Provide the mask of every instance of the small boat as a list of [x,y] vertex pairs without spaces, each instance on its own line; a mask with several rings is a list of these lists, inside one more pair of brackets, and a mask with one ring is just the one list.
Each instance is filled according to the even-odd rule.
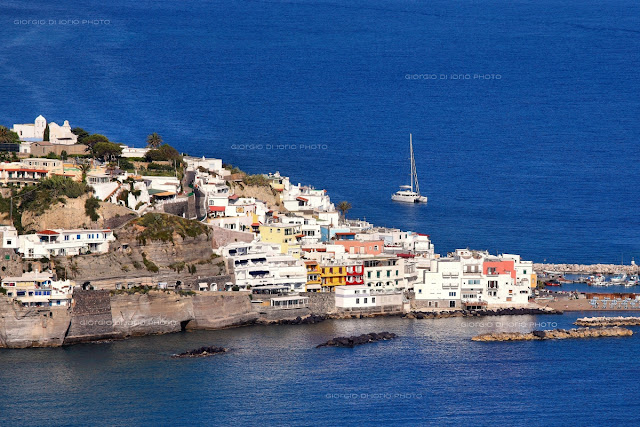
[[[410,133],[410,148],[411,170],[411,185],[402,185],[398,191],[391,196],[392,200],[394,201],[406,203],[427,203],[427,196],[421,196],[419,187],[412,142],[412,136]],[[414,184],[415,186],[415,192],[414,189]]]
[[626,287],[630,287],[635,286],[640,284],[640,277],[637,275],[631,275],[625,285]]
[[598,274],[594,276],[590,276],[588,281],[587,283],[591,286],[608,286],[609,284],[606,280],[605,276],[601,274]]
[[547,286],[556,287],[561,286],[561,284],[558,280],[554,279],[544,282],[544,285]]
[[611,276],[610,282],[613,284],[624,284],[627,280],[627,275],[625,274],[618,274],[612,277]]

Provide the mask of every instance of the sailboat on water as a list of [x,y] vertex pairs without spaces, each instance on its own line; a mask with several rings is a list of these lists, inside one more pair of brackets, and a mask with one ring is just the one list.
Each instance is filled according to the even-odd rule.
[[411,185],[404,185],[400,186],[400,190],[393,194],[391,197],[393,201],[408,203],[427,203],[427,196],[421,196],[419,186],[415,162],[412,141],[412,136],[410,133],[410,147],[411,169]]

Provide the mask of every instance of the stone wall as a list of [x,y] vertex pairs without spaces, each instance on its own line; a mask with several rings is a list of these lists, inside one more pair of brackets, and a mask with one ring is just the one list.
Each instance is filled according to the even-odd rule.
[[309,308],[313,313],[318,315],[334,313],[336,311],[335,300],[335,294],[327,292],[323,293],[319,292],[318,293],[312,292],[307,292],[299,294],[303,296],[309,297]]
[[247,243],[253,241],[254,237],[255,237],[253,233],[230,230],[220,227],[209,225],[213,232],[213,248],[216,249],[228,245],[229,243],[240,242],[245,242]]
[[64,344],[71,344],[77,342],[81,342],[90,339],[96,340],[101,339],[114,338],[118,336],[113,327],[110,298],[109,291],[85,291],[75,289],[73,296],[73,302],[69,329],[64,340]]

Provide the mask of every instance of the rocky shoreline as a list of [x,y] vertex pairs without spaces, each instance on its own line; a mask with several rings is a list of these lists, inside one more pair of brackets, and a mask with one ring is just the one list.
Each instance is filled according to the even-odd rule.
[[563,312],[558,310],[545,308],[506,308],[502,309],[478,310],[463,310],[451,311],[427,312],[413,311],[403,315],[403,318],[412,319],[435,319],[455,317],[482,317],[493,316],[516,315],[530,315],[553,314],[561,315]]
[[527,341],[538,340],[561,339],[588,338],[611,337],[617,337],[632,336],[633,332],[629,329],[617,327],[609,328],[580,328],[567,330],[563,329],[547,330],[539,330],[527,333],[515,332],[498,332],[483,334],[472,337],[471,341],[482,342],[511,341]]
[[175,354],[170,357],[172,358],[192,358],[213,356],[214,355],[227,352],[229,350],[222,347],[204,346],[197,349],[187,351],[179,354]]
[[626,317],[619,316],[615,317],[602,317],[580,318],[576,320],[575,325],[580,326],[605,327],[610,326],[636,326],[640,325],[640,317]]
[[378,341],[383,341],[393,339],[397,337],[396,334],[388,332],[382,332],[380,333],[372,333],[348,337],[337,337],[315,347],[317,348],[326,347],[340,347],[353,348],[354,346],[361,345]]

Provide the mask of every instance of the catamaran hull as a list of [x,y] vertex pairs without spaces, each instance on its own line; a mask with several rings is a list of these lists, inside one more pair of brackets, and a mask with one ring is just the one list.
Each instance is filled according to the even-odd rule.
[[394,201],[411,204],[418,203],[427,203],[427,197],[423,196],[409,196],[395,195],[395,194],[391,196],[392,200]]

